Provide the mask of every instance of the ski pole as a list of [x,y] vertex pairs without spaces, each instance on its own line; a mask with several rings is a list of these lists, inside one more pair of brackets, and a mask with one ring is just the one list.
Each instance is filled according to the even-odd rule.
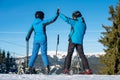
[[57,41],[56,50],[56,54],[57,56],[57,52],[59,43],[59,33],[57,36]]
[[56,63],[57,61],[57,54],[59,42],[59,33],[57,36],[57,40],[56,51]]
[[26,64],[27,69],[28,67],[28,62],[29,50],[29,41],[26,41],[26,59],[27,57]]
[[50,74],[55,74],[57,71],[58,70],[57,65],[57,54],[59,42],[59,33],[57,36],[57,42],[56,49],[56,53],[55,64],[54,62],[55,67],[51,70]]

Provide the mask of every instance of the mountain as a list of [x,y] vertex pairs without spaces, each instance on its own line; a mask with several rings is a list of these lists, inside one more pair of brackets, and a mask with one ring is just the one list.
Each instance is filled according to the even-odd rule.
[[[48,54],[49,61],[51,68],[54,68],[56,64],[57,65],[59,66],[59,69],[57,73],[59,74],[63,72],[63,67],[65,58],[67,54],[67,52],[57,52],[57,56],[55,51],[49,51]],[[91,70],[92,68],[93,73],[98,74],[99,68],[99,67],[103,66],[100,62],[99,56],[105,54],[103,53],[88,53],[90,54],[86,53],[87,55],[86,56],[88,60]],[[80,68],[83,69],[81,67],[82,67],[80,58],[78,56],[76,53],[74,53],[72,58],[71,69],[75,69],[72,67],[76,67],[78,64],[79,61]],[[40,69],[44,68],[41,57],[41,54],[39,54],[35,62],[34,66],[35,68]],[[19,65],[20,61],[23,61],[23,63],[26,58],[25,57],[21,57],[17,59],[17,62]],[[79,60],[80,61],[77,60],[78,58]],[[30,59],[30,56],[29,57]]]

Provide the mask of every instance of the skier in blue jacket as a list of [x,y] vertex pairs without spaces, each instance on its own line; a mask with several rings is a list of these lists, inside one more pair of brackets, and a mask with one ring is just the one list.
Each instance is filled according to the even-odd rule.
[[31,70],[37,57],[39,50],[39,48],[41,48],[41,52],[42,60],[44,64],[45,68],[46,66],[47,72],[48,74],[50,70],[49,66],[49,62],[47,54],[47,39],[46,30],[46,26],[54,22],[58,17],[59,13],[58,12],[59,11],[58,9],[56,14],[53,18],[45,20],[43,20],[44,18],[44,13],[41,11],[37,11],[35,14],[35,19],[31,26],[31,27],[26,37],[26,41],[28,41],[33,31],[34,31],[34,39],[33,46],[32,55],[29,61],[28,65],[30,72],[31,73],[33,72]]
[[70,69],[72,55],[74,51],[74,48],[76,48],[77,52],[79,55],[82,61],[83,69],[84,71],[80,73],[83,74],[91,74],[92,72],[90,68],[89,69],[89,65],[86,57],[84,54],[83,47],[83,40],[86,29],[86,24],[83,17],[82,18],[82,14],[78,11],[76,11],[72,14],[72,18],[67,17],[64,15],[60,13],[60,15],[61,19],[62,19],[66,22],[71,25],[71,30],[69,36],[69,40],[68,51],[67,55],[65,59],[64,66],[64,73],[67,74],[69,73],[69,67]]

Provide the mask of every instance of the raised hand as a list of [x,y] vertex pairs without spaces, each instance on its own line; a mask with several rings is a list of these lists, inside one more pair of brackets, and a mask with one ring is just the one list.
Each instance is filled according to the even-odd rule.
[[58,8],[57,10],[57,14],[59,14],[60,13],[60,9]]

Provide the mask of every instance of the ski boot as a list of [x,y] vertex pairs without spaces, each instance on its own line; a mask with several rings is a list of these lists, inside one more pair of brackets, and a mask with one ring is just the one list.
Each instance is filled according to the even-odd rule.
[[35,74],[34,70],[35,71],[36,70],[31,67],[30,66],[26,72],[26,74]]
[[64,70],[64,74],[69,74],[69,69],[65,68]]
[[47,76],[50,72],[50,68],[48,64],[47,67],[45,69],[45,74],[47,74]]
[[82,74],[92,74],[92,70],[91,69],[87,69],[84,71],[79,73]]

